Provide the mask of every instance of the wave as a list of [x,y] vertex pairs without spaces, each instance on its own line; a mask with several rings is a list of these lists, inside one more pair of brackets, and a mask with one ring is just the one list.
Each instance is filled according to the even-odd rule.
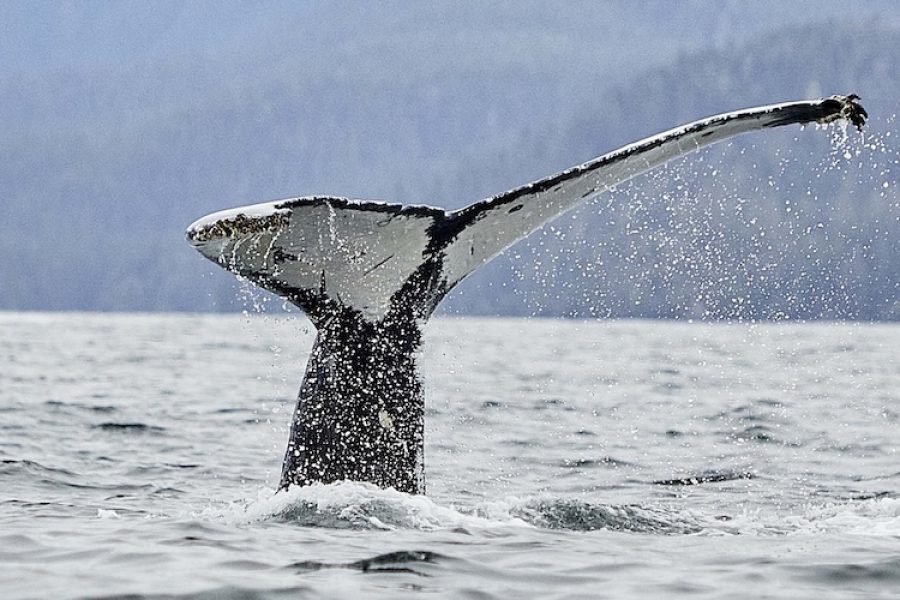
[[669,508],[650,508],[637,505],[613,505],[592,503],[578,500],[549,499],[528,501],[525,505],[513,507],[510,512],[531,524],[543,528],[576,531],[591,531],[600,530],[663,534],[682,534],[699,533],[709,525],[692,514]]

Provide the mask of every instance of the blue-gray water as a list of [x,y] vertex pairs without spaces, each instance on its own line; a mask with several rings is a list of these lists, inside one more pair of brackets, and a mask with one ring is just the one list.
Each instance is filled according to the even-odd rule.
[[274,493],[290,413],[313,332],[302,318],[0,313],[0,598],[162,597],[251,598],[652,598],[815,598],[894,597],[900,592],[900,351],[897,325],[815,324],[742,325],[439,318],[429,325],[423,363],[427,387],[427,497],[414,497],[351,483]]

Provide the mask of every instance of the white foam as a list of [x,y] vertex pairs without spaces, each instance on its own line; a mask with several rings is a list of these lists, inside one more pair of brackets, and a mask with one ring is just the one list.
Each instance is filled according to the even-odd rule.
[[816,533],[841,533],[857,535],[882,536],[896,537],[900,535],[900,498],[881,498],[853,501],[848,503],[830,504],[812,509],[805,515],[788,520],[796,527],[795,533],[801,534]]
[[370,484],[350,482],[339,482],[331,484],[318,484],[277,492],[261,489],[256,499],[249,502],[234,502],[222,509],[207,509],[202,516],[216,520],[222,519],[233,525],[249,524],[271,520],[287,520],[313,526],[363,528],[432,530],[458,528],[489,528],[501,526],[531,526],[510,513],[516,503],[515,499],[491,502],[471,513],[463,512],[452,506],[442,506],[425,496],[407,494],[393,489],[382,489]]

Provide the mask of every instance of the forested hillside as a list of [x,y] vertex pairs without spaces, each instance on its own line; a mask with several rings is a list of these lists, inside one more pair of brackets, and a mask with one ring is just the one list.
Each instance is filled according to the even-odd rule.
[[[0,309],[208,310],[240,307],[232,278],[201,259],[183,241],[184,226],[203,213],[241,204],[316,192],[456,207],[586,160],[627,142],[705,115],[754,104],[856,91],[874,118],[863,142],[851,131],[849,145],[839,148],[818,131],[769,132],[687,159],[655,177],[642,178],[524,242],[463,284],[446,305],[453,312],[717,318],[896,318],[898,233],[896,116],[900,91],[900,24],[883,2],[870,2],[854,19],[826,19],[838,4],[828,2],[806,27],[779,27],[779,20],[809,8],[808,2],[762,11],[751,24],[742,3],[722,3],[720,11],[697,10],[698,3],[653,3],[628,11],[622,3],[585,3],[576,14],[561,12],[551,3],[477,5],[469,10],[339,8],[329,3],[316,4],[282,23],[226,8],[228,26],[179,51],[167,37],[214,16],[187,2],[188,16],[119,32],[122,39],[138,39],[142,49],[90,53],[74,40],[68,62],[37,52],[14,69],[0,67],[0,189],[4,216],[0,227]],[[103,22],[115,33],[128,20],[124,10]],[[0,55],[10,64],[16,37],[5,36]]]

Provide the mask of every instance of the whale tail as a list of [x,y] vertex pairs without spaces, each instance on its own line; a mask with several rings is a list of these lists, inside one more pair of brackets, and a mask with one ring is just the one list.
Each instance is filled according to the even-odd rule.
[[868,116],[854,95],[752,108],[703,119],[651,137],[562,172],[452,212],[425,206],[409,206],[331,197],[307,197],[248,206],[209,215],[190,225],[186,236],[199,252],[223,267],[283,297],[303,309],[319,331],[300,394],[284,465],[281,486],[342,479],[362,480],[413,492],[423,492],[423,400],[413,358],[420,341],[420,328],[443,297],[468,274],[549,221],[626,180],[694,150],[745,132],[797,123],[826,123],[844,118],[860,128]]
[[855,95],[765,106],[714,116],[653,136],[562,172],[452,212],[428,206],[411,206],[333,197],[306,197],[259,204],[215,213],[198,220],[188,228],[187,237],[200,253],[227,269],[296,304],[305,311],[315,325],[343,310],[351,310],[374,324],[400,309],[411,310],[426,319],[442,297],[467,275],[522,238],[567,211],[633,177],[677,157],[744,132],[798,123],[827,122],[845,118],[860,128],[868,116]]

